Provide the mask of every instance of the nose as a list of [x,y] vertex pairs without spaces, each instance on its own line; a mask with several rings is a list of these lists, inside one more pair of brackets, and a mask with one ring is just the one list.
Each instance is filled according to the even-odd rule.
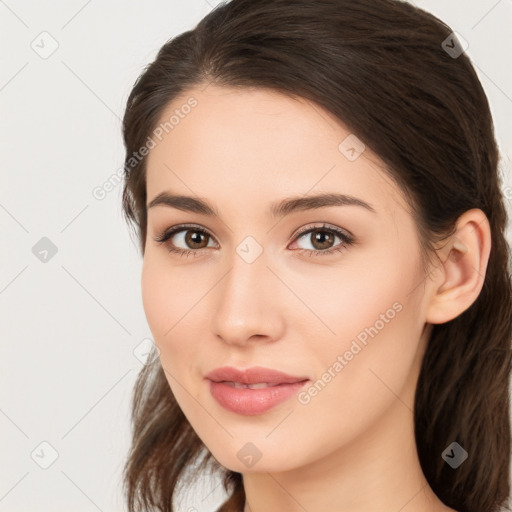
[[257,341],[261,343],[267,343],[279,339],[282,335],[284,327],[284,306],[278,302],[284,297],[281,282],[267,266],[264,253],[250,264],[236,254],[230,259],[231,267],[219,284],[215,289],[214,301],[215,305],[212,312],[212,332],[218,338],[231,345],[244,346],[248,343]]

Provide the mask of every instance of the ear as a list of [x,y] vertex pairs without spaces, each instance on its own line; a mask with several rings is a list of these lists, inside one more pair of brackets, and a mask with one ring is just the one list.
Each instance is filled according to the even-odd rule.
[[469,308],[478,297],[483,286],[485,276],[491,248],[491,239],[490,226],[486,216],[481,209],[472,209],[465,212],[458,219],[455,233],[442,248],[439,255],[441,262],[430,283],[431,295],[427,308],[425,321],[430,323],[437,324],[445,323],[455,318]]

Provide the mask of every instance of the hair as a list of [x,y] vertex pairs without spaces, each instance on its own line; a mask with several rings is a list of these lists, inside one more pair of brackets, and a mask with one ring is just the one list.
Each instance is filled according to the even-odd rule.
[[[122,126],[126,153],[122,204],[125,217],[138,236],[141,251],[144,255],[147,224],[146,199],[146,158],[132,159],[158,126],[163,112],[172,100],[200,85],[265,88],[314,102],[333,114],[382,160],[385,170],[405,196],[416,224],[424,264],[433,260],[437,243],[453,236],[459,215],[476,207],[484,212],[490,224],[492,245],[482,291],[469,308],[452,320],[432,327],[418,379],[413,412],[418,457],[426,479],[437,496],[448,506],[464,512],[495,512],[509,506],[511,441],[509,393],[512,328],[512,295],[509,248],[504,234],[507,218],[498,170],[499,156],[489,104],[470,60],[464,51],[458,56],[445,52],[443,42],[453,36],[451,28],[431,14],[400,0],[236,0],[221,3],[192,29],[168,40],[137,79],[128,98]],[[132,445],[124,467],[123,480],[129,512],[143,510],[173,511],[173,500],[189,469],[219,471],[228,498],[219,511],[242,511],[245,501],[242,474],[222,467],[199,439],[176,402],[157,357],[140,372],[132,395]],[[454,440],[470,454],[468,460],[454,470],[440,456]]]

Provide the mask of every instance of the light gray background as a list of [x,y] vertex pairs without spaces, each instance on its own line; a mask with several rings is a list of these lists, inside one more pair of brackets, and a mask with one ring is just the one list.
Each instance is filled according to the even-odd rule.
[[[120,473],[129,444],[129,400],[135,378],[143,363],[135,357],[144,351],[138,344],[151,335],[145,319],[140,294],[141,259],[120,212],[121,184],[99,201],[92,192],[113,177],[124,162],[120,122],[127,96],[137,76],[167,39],[192,27],[219,2],[201,0],[103,1],[14,2],[0,2],[0,47],[1,161],[0,218],[1,226],[0,295],[2,343],[0,417],[2,463],[0,467],[0,512],[125,511],[120,490]],[[512,197],[512,73],[510,64],[512,1],[419,0],[415,3],[442,18],[470,44],[467,52],[473,60],[491,104],[503,159],[502,165],[509,208]],[[207,481],[189,496],[180,509],[213,510],[225,497],[217,482]],[[43,237],[49,238],[59,251],[43,263],[31,249]],[[58,49],[46,59],[39,56],[58,43]]]

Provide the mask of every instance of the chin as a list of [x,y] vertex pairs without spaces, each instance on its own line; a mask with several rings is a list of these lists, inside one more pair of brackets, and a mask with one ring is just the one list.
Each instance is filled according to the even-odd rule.
[[[293,453],[285,451],[277,452],[274,447],[264,446],[264,442],[248,442],[233,441],[234,446],[226,446],[217,450],[209,450],[220,465],[229,470],[241,473],[262,473],[264,472],[277,473],[294,469],[304,463],[303,461],[294,460]],[[225,455],[229,451],[231,455]]]

